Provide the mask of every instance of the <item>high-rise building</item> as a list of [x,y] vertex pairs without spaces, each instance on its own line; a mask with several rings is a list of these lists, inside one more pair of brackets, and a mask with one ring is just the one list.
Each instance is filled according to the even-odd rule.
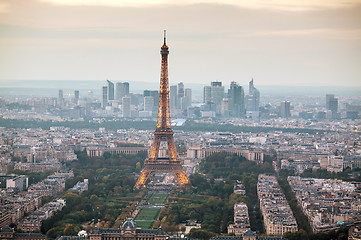
[[218,81],[213,81],[212,83],[211,81],[211,86],[217,87],[221,87],[222,86],[222,82]]
[[61,100],[64,98],[63,95],[63,91],[64,90],[60,89],[58,91],[58,99]]
[[203,92],[203,102],[207,104],[208,103],[211,101],[211,86],[205,86]]
[[288,101],[283,101],[282,103],[281,101],[280,108],[280,116],[284,118],[289,118],[291,115],[290,108],[291,110],[290,106],[290,102]]
[[230,99],[230,107],[231,105],[230,112],[231,110],[230,115],[233,117],[243,117],[245,113],[245,105],[244,92],[243,87],[239,85],[235,82],[231,82],[230,88],[228,91],[228,96]]
[[63,105],[64,101],[63,91],[64,90],[60,89],[58,91],[58,99],[59,105]]
[[137,106],[142,102],[144,101],[144,98],[143,94],[138,94],[130,93],[127,95],[131,97],[131,105]]
[[208,106],[209,110],[214,111],[218,114],[222,113],[221,112],[221,104],[225,94],[224,93],[224,86],[222,86],[222,82],[216,81],[215,82],[211,82],[211,86],[206,86],[204,87],[203,98],[204,103]]
[[258,89],[254,87],[253,80],[253,78],[249,83],[249,95],[247,95],[247,99],[246,110],[249,111],[259,111],[260,95],[260,93]]
[[326,94],[326,109],[329,110],[330,110],[330,103],[331,99],[332,99],[336,96],[333,94]]
[[331,118],[339,118],[338,109],[338,98],[334,98],[336,97],[332,94],[327,94],[326,97],[326,109],[329,111],[331,111]]
[[108,100],[114,100],[114,83],[108,80],[107,81],[107,85],[108,95],[107,93],[108,97]]
[[178,87],[177,100],[177,104],[178,108],[181,108],[181,104],[182,100],[185,95],[184,85],[183,82],[179,82],[181,83],[178,83]]
[[222,87],[222,82],[218,82],[219,81],[215,82],[211,82],[211,103],[212,101],[215,105],[217,115],[218,114],[220,114],[221,110],[221,104],[225,94],[224,87],[223,85]]
[[170,87],[169,97],[170,103],[170,108],[173,109],[177,108],[177,100],[178,96],[177,91],[177,85],[173,85],[171,86]]
[[221,115],[224,117],[229,117],[231,114],[232,105],[231,102],[232,102],[231,99],[227,98],[223,98],[222,100],[221,107]]
[[156,90],[144,90],[144,97],[147,96],[152,96],[154,100],[154,106],[158,107],[159,101],[159,92]]
[[153,111],[154,105],[154,100],[152,96],[145,96],[144,99],[144,111]]
[[338,111],[338,99],[337,97],[336,99],[334,94],[327,94],[326,97],[326,109],[331,111],[333,113],[337,113]]
[[108,90],[107,86],[103,86],[102,89],[102,108],[105,108],[106,104],[107,106],[108,94]]
[[79,98],[79,90],[75,90],[74,93],[74,103],[77,104],[78,104]]
[[224,86],[222,86],[222,82],[218,82],[219,81],[215,82],[211,82],[211,101],[215,103],[217,105],[221,104],[222,100],[224,97]]
[[128,118],[131,117],[131,98],[128,96],[126,96],[122,98],[122,113],[124,118]]
[[118,100],[122,100],[123,97],[129,95],[129,83],[127,82],[117,82],[116,85],[115,99]]
[[190,88],[186,88],[184,92],[184,96],[181,100],[181,108],[182,110],[186,110],[187,108],[191,106],[192,102],[192,90]]

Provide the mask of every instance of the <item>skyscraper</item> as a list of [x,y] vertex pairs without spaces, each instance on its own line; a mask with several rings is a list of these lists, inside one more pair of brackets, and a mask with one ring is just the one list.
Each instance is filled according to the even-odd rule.
[[123,97],[129,95],[129,83],[127,82],[117,82],[116,85],[115,99],[118,100],[122,100]]
[[330,111],[331,111],[331,117],[333,118],[337,118],[338,116],[338,98],[335,98],[334,94],[327,94],[326,97],[326,109]]
[[223,85],[222,87],[222,82],[217,81],[215,82],[211,82],[211,103],[212,101],[215,105],[216,109],[216,113],[219,114],[221,113],[221,104],[225,94],[224,87]]
[[247,111],[259,111],[260,95],[260,93],[258,89],[254,87],[253,80],[253,78],[249,83],[249,94],[247,97],[247,103],[246,107]]
[[210,111],[214,111],[218,114],[222,113],[221,112],[221,104],[225,94],[224,93],[224,86],[222,86],[222,82],[218,81],[213,81],[215,82],[211,82],[211,86],[206,86],[204,87],[203,98],[205,105]]
[[228,96],[230,99],[230,115],[233,117],[243,117],[245,112],[245,107],[244,92],[243,87],[239,85],[235,82],[231,82],[230,88],[228,91]]
[[107,86],[103,86],[102,89],[102,108],[105,108],[106,104],[107,106],[108,94],[108,90]]
[[112,81],[107,80],[107,86],[108,94],[107,92],[108,98],[108,100],[114,100],[114,83],[110,82]]
[[154,105],[154,100],[152,96],[145,96],[144,99],[144,111],[153,111]]
[[334,94],[327,94],[326,97],[326,109],[331,111],[334,112],[338,112],[338,99],[337,97],[336,99]]
[[205,86],[203,92],[203,102],[206,104],[210,102],[211,100],[211,86]]
[[170,103],[170,108],[173,109],[177,108],[177,95],[178,97],[177,90],[177,85],[173,85],[171,86],[170,87],[169,97]]
[[216,105],[220,105],[224,96],[224,86],[222,86],[222,82],[217,81],[215,82],[211,82],[211,101],[215,103]]
[[330,110],[330,101],[336,96],[333,94],[326,94],[326,109],[329,110]]
[[185,90],[185,94],[183,98],[181,100],[181,109],[183,110],[187,110],[187,108],[191,106],[192,102],[192,90],[190,88],[186,88]]
[[152,96],[154,100],[154,106],[158,107],[159,99],[159,92],[156,90],[144,90],[144,94],[143,92],[144,97],[147,96]]
[[184,96],[185,92],[184,90],[184,86],[183,82],[179,82],[181,83],[178,83],[178,87],[177,102],[177,108],[179,108],[180,110],[181,106],[182,100]]
[[280,108],[280,116],[284,118],[287,118],[291,116],[290,107],[290,102],[288,101],[283,101],[282,103],[281,101]]
[[232,103],[231,105],[232,100],[229,98],[224,98],[222,99],[221,108],[221,115],[224,117],[229,117],[231,115]]
[[63,105],[64,101],[63,91],[64,90],[60,89],[58,91],[58,99],[59,105]]
[[218,81],[213,81],[212,83],[211,81],[211,86],[217,87],[221,87],[222,86],[222,82]]
[[126,96],[122,98],[122,113],[124,118],[128,118],[131,117],[131,98],[128,96]]
[[79,98],[79,90],[75,90],[74,93],[74,103],[77,104],[78,104]]
[[61,100],[63,99],[63,91],[64,90],[60,89],[58,91],[58,99]]

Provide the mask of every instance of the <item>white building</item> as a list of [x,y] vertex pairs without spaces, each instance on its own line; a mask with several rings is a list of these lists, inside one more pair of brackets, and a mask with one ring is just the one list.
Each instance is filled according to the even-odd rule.
[[122,98],[122,113],[124,118],[128,118],[131,117],[131,98],[127,96],[126,96]]
[[13,178],[11,178],[6,180],[6,188],[15,188],[19,191],[23,191],[27,189],[28,187],[28,177],[24,175],[19,175],[21,176],[17,176]]
[[144,99],[144,111],[152,112],[153,110],[154,102],[154,98],[151,96],[145,96]]

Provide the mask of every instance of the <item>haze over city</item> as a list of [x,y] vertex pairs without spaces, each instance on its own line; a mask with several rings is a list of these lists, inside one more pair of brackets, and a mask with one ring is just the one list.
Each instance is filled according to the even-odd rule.
[[344,86],[360,86],[361,70],[359,66],[361,59],[361,1],[274,1],[270,2],[258,1],[121,1],[105,0],[101,1],[89,0],[78,1],[56,0],[0,0],[0,53],[0,84],[6,80],[101,80],[110,79],[115,81],[158,82],[159,76],[159,41],[162,37],[162,29],[168,29],[168,43],[171,52],[169,58],[169,75],[171,83],[179,82],[204,84],[218,80],[228,84],[233,80],[245,85],[253,77],[259,85],[284,85],[307,86],[313,85]]

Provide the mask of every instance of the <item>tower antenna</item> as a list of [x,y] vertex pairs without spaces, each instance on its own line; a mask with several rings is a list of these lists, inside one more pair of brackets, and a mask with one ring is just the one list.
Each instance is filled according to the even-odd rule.
[[164,30],[164,44],[166,44],[166,30]]

